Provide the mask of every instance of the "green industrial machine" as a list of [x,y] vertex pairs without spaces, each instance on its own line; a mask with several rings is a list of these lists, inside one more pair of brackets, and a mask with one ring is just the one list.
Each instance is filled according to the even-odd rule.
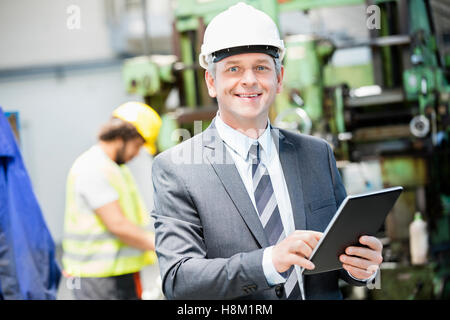
[[[382,186],[403,185],[405,191],[388,217],[385,227],[380,233],[385,242],[384,259],[386,272],[382,272],[382,289],[369,291],[367,297],[373,299],[450,299],[450,40],[450,5],[449,1],[419,0],[248,0],[244,2],[268,13],[278,25],[280,13],[296,11],[308,12],[315,9],[354,5],[374,8],[379,28],[368,28],[369,39],[336,42],[330,37],[325,38],[312,34],[295,34],[284,37],[286,48],[284,89],[275,102],[270,114],[271,120],[276,126],[324,138],[332,145],[341,171],[349,164],[376,160],[380,166]],[[195,121],[202,121],[201,128],[205,128],[217,112],[216,102],[209,97],[204,82],[204,71],[198,64],[198,55],[206,26],[214,16],[240,0],[185,0],[176,2],[173,30],[174,56],[137,57],[126,61],[123,70],[125,86],[129,93],[139,94],[163,116],[163,125],[158,144],[160,152],[181,141],[176,129],[186,129],[195,135]],[[410,266],[408,226],[415,211],[420,211],[428,222],[430,237],[430,263],[425,266]],[[370,48],[371,64],[338,68],[330,62],[338,50],[359,47]],[[178,94],[179,107],[167,108],[167,97],[174,92]],[[371,182],[366,180],[367,190],[370,190]]]

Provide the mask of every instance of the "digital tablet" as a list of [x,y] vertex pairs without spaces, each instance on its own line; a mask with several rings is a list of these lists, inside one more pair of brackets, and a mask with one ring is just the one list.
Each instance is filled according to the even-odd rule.
[[306,275],[320,273],[340,269],[342,268],[342,262],[338,259],[348,246],[364,246],[358,242],[361,235],[375,236],[383,225],[385,219],[397,200],[403,189],[402,187],[393,187],[373,192],[363,194],[347,196],[341,204],[337,211],[325,230],[324,234],[313,251],[309,260],[315,264],[315,270],[309,270],[302,268],[302,272]]

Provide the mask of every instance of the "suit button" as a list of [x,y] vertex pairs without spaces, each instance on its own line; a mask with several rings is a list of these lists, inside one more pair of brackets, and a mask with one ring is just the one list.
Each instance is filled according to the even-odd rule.
[[284,289],[282,285],[277,285],[275,288],[275,292],[277,296],[277,297],[281,298],[283,295],[283,289]]

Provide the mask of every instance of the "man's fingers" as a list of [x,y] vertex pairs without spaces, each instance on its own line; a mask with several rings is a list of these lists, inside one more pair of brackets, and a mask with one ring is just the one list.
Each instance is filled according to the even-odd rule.
[[380,240],[375,237],[371,236],[361,236],[359,240],[361,244],[365,245],[374,250],[380,252],[382,251],[383,246]]
[[311,270],[314,268],[314,264],[308,260],[322,235],[324,235],[321,232],[297,230],[291,234],[272,249],[272,260],[277,271],[282,272],[286,271],[291,266],[295,264],[306,269]]
[[300,239],[305,242],[313,249],[316,247],[320,238],[323,234],[319,232],[311,231],[303,231],[296,230],[292,235],[292,237],[296,239]]
[[351,246],[346,248],[345,253],[348,255],[356,256],[359,257],[364,258],[373,262],[380,265],[383,259],[381,253],[371,249],[361,247],[357,247]]
[[300,254],[305,257],[309,258],[313,250],[305,241],[301,240],[297,240],[293,242],[292,243],[289,251],[296,254]]
[[324,233],[315,231],[309,230],[306,230],[302,231],[308,234],[311,234],[318,242],[322,236],[324,235],[322,234]]
[[301,239],[305,242],[313,249],[317,246],[318,242],[319,241],[315,235],[307,234],[301,236]]
[[351,265],[343,264],[343,268],[347,271],[354,277],[361,280],[365,280],[372,276],[372,273],[369,271],[352,266]]
[[312,235],[316,240],[320,240],[320,239],[323,235],[323,233],[321,232],[309,230],[297,230],[292,233],[294,235],[306,235],[304,234]]
[[344,255],[341,255],[339,258],[342,263],[345,264],[353,266],[361,269],[368,270],[370,266],[374,265],[374,263],[368,260],[356,257]]
[[313,263],[305,258],[295,254],[290,254],[288,260],[289,258],[289,263],[292,265],[299,265],[299,266],[309,270],[313,270],[315,267]]

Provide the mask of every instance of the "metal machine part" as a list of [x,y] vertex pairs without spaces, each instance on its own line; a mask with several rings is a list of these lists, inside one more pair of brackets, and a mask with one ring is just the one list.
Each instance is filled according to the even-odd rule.
[[413,135],[420,138],[426,137],[430,130],[430,121],[423,115],[418,115],[413,118],[410,123],[410,130]]
[[298,107],[299,108],[290,108],[285,110],[278,115],[275,120],[274,125],[280,128],[289,130],[300,133],[307,134],[307,135],[311,134],[312,124],[311,120],[307,114],[302,108]]

